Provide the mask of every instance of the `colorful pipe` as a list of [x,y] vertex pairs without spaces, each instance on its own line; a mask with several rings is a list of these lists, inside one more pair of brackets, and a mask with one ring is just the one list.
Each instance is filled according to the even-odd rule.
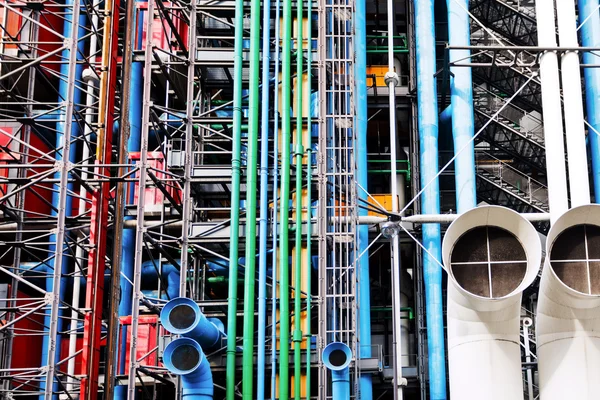
[[[436,177],[438,170],[438,118],[437,89],[434,75],[436,71],[434,11],[434,0],[414,0],[416,54],[417,99],[421,173],[421,186],[425,188],[421,202],[423,214],[440,214],[439,181]],[[439,224],[422,224],[423,244],[430,254],[423,254],[423,266],[425,286],[428,351],[429,358],[430,400],[445,400],[447,396],[446,391],[446,376],[442,289],[442,270],[433,258],[441,261],[441,233]]]
[[186,337],[176,339],[169,344],[165,349],[163,353],[163,362],[166,368],[172,373],[180,376],[183,388],[182,393],[183,400],[212,400],[214,391],[213,381],[209,363],[206,358],[200,346],[195,340]]

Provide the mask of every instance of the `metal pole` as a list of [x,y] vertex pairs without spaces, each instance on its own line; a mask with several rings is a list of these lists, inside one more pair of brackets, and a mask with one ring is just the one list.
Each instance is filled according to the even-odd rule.
[[[400,315],[401,301],[401,256],[398,233],[391,238],[391,268],[392,290],[393,329],[392,336],[393,350],[392,352],[393,356],[392,365],[394,374],[393,379],[393,383],[394,387],[393,394],[395,400],[400,400],[404,397],[402,389],[403,383],[401,358],[402,360],[401,321]],[[386,73],[385,80],[388,86],[389,96],[389,118],[390,140],[391,166],[391,178],[392,212],[398,213],[397,160],[397,131],[395,88],[399,83],[397,74],[394,67],[394,54],[393,50],[394,40],[394,5],[393,0],[387,0],[388,30],[388,65],[389,71]]]

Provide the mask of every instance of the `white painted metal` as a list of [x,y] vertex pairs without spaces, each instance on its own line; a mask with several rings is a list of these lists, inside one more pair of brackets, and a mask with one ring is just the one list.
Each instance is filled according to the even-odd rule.
[[[574,207],[590,203],[590,192],[588,170],[582,93],[579,55],[576,51],[564,52],[561,58],[561,68],[564,112],[565,119],[569,182],[571,206]],[[556,5],[560,46],[574,48],[579,47],[577,36],[577,18],[575,12],[575,0],[557,0]]]
[[[453,399],[471,400],[514,400],[523,399],[523,384],[521,368],[520,325],[521,293],[536,279],[541,262],[541,243],[535,228],[524,218],[514,211],[499,206],[483,206],[471,210],[461,215],[449,227],[444,238],[442,249],[443,260],[449,275],[447,316],[448,320],[448,348],[450,387],[450,394]],[[455,244],[462,235],[472,229],[480,226],[492,226],[502,228],[514,234],[523,246],[526,254],[527,268],[523,279],[516,289],[504,297],[494,298],[484,298],[466,291],[457,282],[450,267],[451,255]]]
[[[543,111],[544,134],[546,153],[546,164],[548,180],[549,203],[552,222],[568,209],[568,205],[564,142],[563,137],[563,130],[562,111],[560,95],[560,85],[558,69],[558,60],[555,52],[545,52],[540,58],[540,75],[542,95]],[[554,0],[536,0],[536,10],[538,37],[538,46],[543,47],[556,47],[556,32]],[[561,0],[565,2],[574,0]]]
[[600,381],[598,377],[600,373],[600,296],[581,293],[565,285],[556,275],[549,260],[549,256],[556,239],[560,233],[572,226],[582,224],[600,225],[600,205],[595,204],[573,208],[556,220],[548,234],[546,245],[546,259],[540,285],[536,325],[538,369],[541,400],[557,400],[561,399],[594,400],[600,398]]

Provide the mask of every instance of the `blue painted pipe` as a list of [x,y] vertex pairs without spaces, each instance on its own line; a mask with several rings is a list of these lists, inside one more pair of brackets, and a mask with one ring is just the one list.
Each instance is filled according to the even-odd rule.
[[209,400],[213,399],[214,388],[210,365],[204,354],[201,347],[196,341],[189,338],[178,338],[171,342],[165,349],[163,353],[163,363],[169,371],[181,377],[182,387],[182,398],[186,400]]
[[[594,194],[596,203],[600,202],[600,139],[599,135],[600,131],[600,70],[597,68],[584,68],[587,120],[591,127],[588,135],[591,153],[592,165],[592,171],[594,187]],[[599,0],[579,0],[578,4],[580,24],[584,24],[580,27],[582,46],[587,47],[600,47],[600,15],[598,10]],[[585,64],[600,64],[600,56],[595,52],[583,52],[583,59]]]
[[352,359],[352,353],[350,349],[346,344],[339,342],[332,342],[324,348],[322,355],[323,364],[331,371],[332,377],[332,400],[350,400],[350,386],[349,365]]
[[[434,75],[436,71],[434,10],[434,0],[414,0],[416,55],[418,126],[420,143],[420,155],[421,187],[428,185],[422,195],[422,214],[440,214],[440,201],[439,180],[435,177],[438,172],[438,116],[437,89]],[[447,398],[442,292],[442,269],[430,256],[423,253],[423,266],[425,287],[428,349],[430,389],[430,400],[443,400]],[[437,260],[441,260],[441,233],[439,224],[422,224],[422,244]]]
[[[69,162],[76,163],[76,140],[80,134],[80,126],[74,119],[71,128],[71,132],[66,132],[66,123],[65,112],[61,111],[61,120],[56,125],[56,148],[62,147],[64,143],[64,135],[69,134],[71,141]],[[67,272],[68,274],[69,257],[65,255],[62,259],[62,273],[59,297],[64,302],[68,283]],[[50,243],[55,243],[49,246],[50,258],[47,263],[50,271],[54,272],[55,260],[53,256],[58,244],[63,247],[64,243],[56,243],[56,234],[52,234],[49,238]],[[66,12],[64,16],[63,37],[71,38],[73,28],[72,12]],[[42,354],[41,367],[48,365],[48,356],[50,341],[49,335],[44,335],[42,341]],[[58,88],[59,94],[58,103],[64,102],[67,98],[69,83],[64,79],[60,79]],[[56,189],[52,194],[52,206],[51,215],[56,217],[59,203],[60,192]],[[85,28],[86,22],[86,17],[84,13],[79,18],[79,27],[77,35],[79,39],[83,38],[86,34]],[[85,48],[84,40],[78,40],[76,57],[77,61],[83,60]],[[59,333],[56,338],[55,364],[60,361],[61,337]],[[68,218],[72,213],[72,197],[67,195],[65,207],[65,213]],[[44,326],[48,328],[51,324],[51,313],[49,307],[44,314]],[[81,104],[81,91],[75,87],[73,101],[74,105]],[[83,69],[83,63],[78,63],[76,67],[75,76],[77,80],[81,80]],[[54,283],[52,275],[46,279],[46,292],[52,292]],[[62,63],[60,67],[61,76],[68,76],[69,64]],[[63,311],[59,309],[58,332],[62,332],[62,317]],[[69,60],[70,51],[66,49],[60,54],[63,60]],[[54,153],[56,160],[62,160],[63,151]],[[46,388],[45,380],[41,380],[40,391],[44,392]],[[65,7],[73,7],[73,0],[65,0]],[[69,192],[73,192],[73,183],[68,183],[67,187]],[[58,384],[54,384],[53,391],[59,391]],[[60,179],[60,173],[56,172],[54,179]],[[43,393],[39,398],[44,399]],[[57,395],[52,398],[58,399]]]
[[[470,68],[460,67],[451,67],[450,70],[452,74],[450,78],[452,125],[453,138],[454,142],[455,162],[456,200],[458,213],[466,212],[476,206],[476,189],[474,143],[472,139],[474,134],[474,121],[472,75]],[[468,14],[469,0],[447,0],[449,44],[453,46],[470,46],[470,19]],[[469,59],[471,50],[450,50],[449,59],[453,61]]]
[[[269,256],[267,250],[268,206],[269,200],[268,191],[269,179],[268,172],[269,164],[268,160],[269,120],[269,105],[270,85],[263,84],[261,88],[261,121],[260,176],[260,204],[259,227],[258,297],[257,374],[257,399],[265,399],[266,328],[267,300],[267,290],[266,286],[267,276],[267,260]],[[270,12],[263,12],[262,60],[262,82],[270,82],[269,76],[270,48],[270,27],[271,19]],[[270,0],[263,0],[263,10],[270,10]]]
[[[358,198],[367,201],[368,178],[367,157],[367,94],[366,71],[367,62],[366,55],[366,0],[357,0],[355,4],[355,67],[354,72],[355,76],[356,112],[355,120],[356,146],[357,181],[364,190],[358,187]],[[371,330],[369,260],[366,250],[369,244],[368,225],[358,225],[358,245],[357,254],[363,254],[357,261],[357,267],[359,280],[358,293],[359,309],[364,311],[359,313],[359,358],[371,358]],[[361,373],[359,380],[359,388],[362,400],[371,400],[373,396],[372,377],[371,373]],[[358,211],[359,216],[367,216],[368,210],[360,207]]]
[[[163,295],[165,299],[173,299],[179,297],[180,270],[172,264],[162,264],[160,272],[162,280],[167,282],[166,295]],[[143,262],[141,271],[142,277],[142,283],[153,282],[158,281],[157,267],[152,260]]]
[[163,308],[160,316],[161,322],[165,329],[173,334],[184,336],[196,340],[204,350],[208,350],[217,347],[221,342],[223,336],[223,332],[219,330],[215,324],[209,321],[206,317],[200,310],[198,306],[191,298],[179,297],[168,302]]

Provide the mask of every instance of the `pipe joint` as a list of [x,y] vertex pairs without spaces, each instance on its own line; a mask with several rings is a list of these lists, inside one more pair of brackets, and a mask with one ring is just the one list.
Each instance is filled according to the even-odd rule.
[[394,87],[399,86],[400,82],[399,78],[396,72],[394,71],[389,71],[385,74],[384,79],[385,83],[389,86],[391,82],[392,83]]

